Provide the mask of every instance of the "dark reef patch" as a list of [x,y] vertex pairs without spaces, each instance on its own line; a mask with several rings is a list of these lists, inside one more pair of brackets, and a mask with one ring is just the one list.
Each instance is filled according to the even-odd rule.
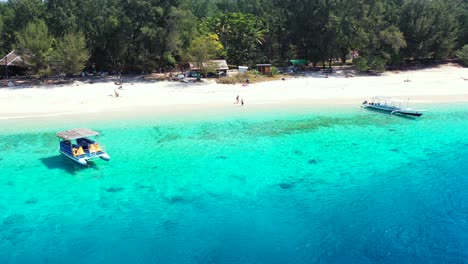
[[114,193],[123,191],[125,189],[122,187],[110,187],[112,188],[107,188],[106,191],[109,192]]
[[231,175],[232,178],[242,182],[245,182],[247,178],[245,175],[240,175],[235,174]]
[[303,152],[299,150],[295,150],[293,153],[296,155],[303,155]]
[[8,216],[3,219],[3,225],[8,226],[10,226],[25,222],[26,218],[24,215],[18,214],[15,214]]
[[[252,123],[244,127],[245,134],[249,134],[257,136],[280,136],[284,135],[308,132],[319,129],[335,127],[339,126],[343,127],[352,126],[388,126],[393,123],[386,120],[375,118],[362,118],[358,115],[350,117],[338,117],[320,116],[312,118],[307,118],[299,120],[271,120],[264,122]],[[397,121],[393,121],[395,124]]]
[[308,159],[308,164],[317,164],[318,162],[318,161],[314,159],[310,159],[309,161]]
[[296,186],[295,185],[294,183],[280,183],[279,186],[280,187],[283,189],[290,189]]
[[145,189],[151,191],[155,190],[154,189],[154,187],[149,185],[145,185],[137,183],[135,183],[135,187],[138,189]]
[[182,136],[176,133],[170,133],[168,134],[167,134],[161,138],[156,142],[161,143],[169,142],[181,139],[182,137]]
[[36,200],[38,199],[32,198],[27,200],[23,203],[28,204],[35,204],[39,201]]
[[177,195],[179,196],[174,196],[167,199],[168,203],[172,204],[181,203],[187,202],[187,198],[186,200],[183,196]]

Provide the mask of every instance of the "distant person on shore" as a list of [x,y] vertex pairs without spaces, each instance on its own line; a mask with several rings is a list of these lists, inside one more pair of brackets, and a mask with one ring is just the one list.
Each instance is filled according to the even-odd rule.
[[237,95],[235,104],[239,104],[239,95]]
[[116,98],[119,97],[119,94],[116,89],[114,89],[114,93]]
[[244,104],[244,101],[242,97],[241,102],[241,106],[245,105]]

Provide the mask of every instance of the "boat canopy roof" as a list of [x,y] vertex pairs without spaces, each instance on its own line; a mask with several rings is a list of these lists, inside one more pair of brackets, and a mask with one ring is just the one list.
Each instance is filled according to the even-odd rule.
[[95,131],[91,130],[87,128],[80,128],[78,129],[74,129],[61,132],[58,132],[56,135],[61,138],[65,140],[72,140],[86,137],[95,136],[99,135],[99,133]]

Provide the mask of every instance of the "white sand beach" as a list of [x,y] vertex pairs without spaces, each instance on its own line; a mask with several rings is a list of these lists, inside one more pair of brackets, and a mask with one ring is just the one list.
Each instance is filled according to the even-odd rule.
[[[209,80],[202,83],[188,83],[160,81],[156,82],[125,79],[122,91],[111,81],[91,84],[81,80],[65,85],[0,87],[0,119],[10,119],[65,115],[70,114],[136,112],[149,112],[163,114],[181,112],[193,112],[205,110],[228,111],[241,108],[245,111],[262,108],[288,108],[300,105],[311,105],[324,106],[332,108],[341,105],[358,105],[364,100],[376,96],[386,96],[405,100],[409,98],[411,103],[468,102],[468,69],[453,65],[445,65],[427,69],[385,73],[379,76],[355,76],[347,78],[339,71],[326,77],[323,73],[312,73],[307,76],[287,78],[283,80],[251,84],[246,86],[217,84]],[[245,105],[234,104],[237,95],[244,99]],[[114,90],[118,91],[119,97],[115,97]]]

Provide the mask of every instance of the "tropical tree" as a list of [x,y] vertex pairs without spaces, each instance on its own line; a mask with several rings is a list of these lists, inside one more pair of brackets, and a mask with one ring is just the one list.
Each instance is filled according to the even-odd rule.
[[[3,31],[3,20],[1,14],[3,13],[4,5],[5,7],[4,3],[0,2],[0,32],[4,32]],[[4,48],[4,40],[2,34],[0,33],[0,57],[6,52]]]
[[65,34],[72,32],[76,32],[79,30],[78,19],[77,0],[47,0],[45,3],[47,11],[46,20],[49,27],[49,32],[56,36],[62,36]]
[[197,66],[198,69],[204,70],[205,66],[210,66],[207,64],[210,59],[216,58],[222,55],[224,48],[219,40],[218,35],[212,34],[205,36],[200,36],[194,39],[191,44],[188,48],[186,52],[185,58],[189,61],[194,62]]
[[183,51],[187,49],[193,39],[197,37],[199,33],[197,27],[193,27],[197,20],[196,17],[192,14],[190,10],[180,9],[182,8],[171,7],[169,15],[168,13],[167,22],[165,26],[165,31],[167,36],[164,45],[165,55],[163,58],[163,64],[169,66],[174,66],[176,63],[176,59],[180,60],[183,55]]
[[467,43],[468,43],[468,1],[464,0],[460,0],[459,9],[457,9],[459,12],[459,26],[460,32],[459,30],[458,45],[459,47]]
[[96,64],[96,67],[119,70],[123,70],[127,63],[125,58],[128,42],[127,38],[131,34],[128,30],[128,25],[133,22],[124,14],[122,5],[117,4],[121,1],[115,0],[82,0],[77,2],[77,19],[80,26],[80,31],[84,34],[91,54],[90,61]]
[[399,57],[400,50],[406,46],[406,41],[403,34],[397,26],[392,24],[392,20],[388,18],[387,10],[389,10],[389,7],[385,2],[369,1],[367,5],[362,8],[356,17],[362,17],[361,21],[358,24],[358,31],[357,48],[361,57],[353,62],[359,71],[375,70],[373,71],[381,72],[385,70],[385,66],[391,63]]
[[99,69],[130,71],[146,71],[173,67],[179,62],[185,60],[184,52],[188,50],[195,38],[215,33],[225,48],[227,61],[231,64],[253,64],[257,62],[271,62],[280,65],[293,58],[303,58],[315,64],[331,65],[332,60],[340,59],[344,62],[350,51],[358,51],[361,59],[358,64],[364,69],[382,70],[388,64],[400,64],[410,60],[422,60],[454,57],[454,52],[468,43],[468,2],[463,0],[246,0],[49,0],[0,0],[0,52],[4,54],[10,51],[17,41],[17,35],[23,31],[29,23],[41,20],[45,22],[50,37],[59,40],[70,34],[83,34],[90,57],[89,61]]
[[456,56],[467,66],[468,66],[468,45],[464,45],[460,50],[456,52]]
[[261,53],[261,46],[263,45],[266,32],[263,22],[257,17],[251,14],[237,13],[224,13],[226,14],[221,14],[207,21],[205,25],[210,32],[214,32],[219,36],[220,40],[226,49],[227,58],[232,63],[238,65],[245,64],[243,63],[251,64],[255,63]]
[[403,55],[408,59],[416,59],[439,58],[448,56],[453,50],[456,44],[457,34],[457,29],[458,25],[455,16],[451,13],[448,5],[442,0],[427,1],[415,0],[408,0],[403,4],[401,13],[400,26],[406,40],[407,46],[403,51]]
[[56,48],[54,54],[54,63],[57,69],[66,74],[74,74],[79,72],[83,70],[90,56],[89,52],[86,47],[86,41],[84,35],[81,33],[69,33],[57,42]]
[[183,7],[188,10],[195,16],[199,19],[201,19],[213,16],[219,11],[216,5],[213,0],[185,0],[183,4]]
[[22,30],[31,22],[39,20],[44,20],[46,15],[45,11],[45,7],[42,1],[34,0],[10,0],[5,3],[0,3],[2,7],[0,10],[0,16],[3,23],[3,27],[0,33],[0,38],[4,45],[4,49],[9,52],[15,44],[16,40],[16,33]]
[[51,36],[49,35],[47,26],[43,20],[39,20],[34,22],[30,22],[24,29],[16,34],[16,47],[20,54],[23,54],[27,62],[31,67],[35,73],[44,74],[48,73],[50,70],[50,64],[52,52],[52,46],[53,40]]

